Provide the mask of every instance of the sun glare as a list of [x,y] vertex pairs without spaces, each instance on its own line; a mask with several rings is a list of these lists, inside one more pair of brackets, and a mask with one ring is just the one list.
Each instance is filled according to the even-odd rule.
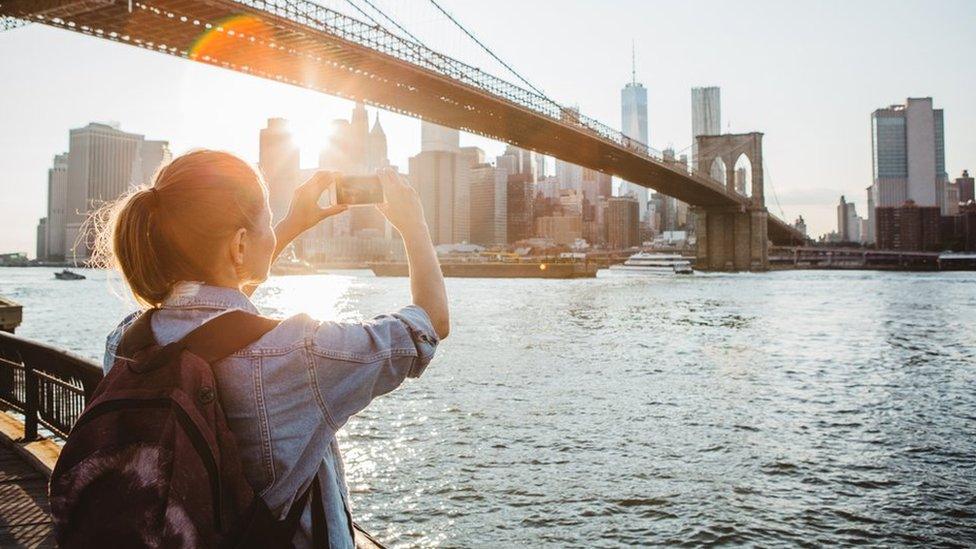
[[322,150],[329,146],[332,138],[334,128],[333,124],[324,123],[319,117],[308,117],[299,121],[291,120],[289,126],[293,141],[300,148],[302,158],[305,159],[303,166],[313,165]]
[[317,320],[331,321],[354,320],[356,313],[349,303],[349,295],[356,281],[356,277],[332,274],[324,275],[273,277],[266,282],[255,296],[255,300],[264,312],[273,312],[275,316],[282,316],[286,317],[305,312]]

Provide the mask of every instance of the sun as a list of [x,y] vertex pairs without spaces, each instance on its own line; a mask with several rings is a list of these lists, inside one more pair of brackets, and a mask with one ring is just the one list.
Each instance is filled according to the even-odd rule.
[[321,151],[329,146],[333,132],[333,124],[327,123],[318,117],[308,117],[298,120],[289,120],[289,128],[294,144],[300,148],[302,159],[313,159],[316,163]]

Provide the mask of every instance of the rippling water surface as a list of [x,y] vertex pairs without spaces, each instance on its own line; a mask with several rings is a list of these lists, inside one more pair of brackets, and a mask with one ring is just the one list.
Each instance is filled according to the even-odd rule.
[[[602,278],[578,281],[453,279],[448,281],[455,328],[424,376],[379,401],[350,422],[341,437],[357,519],[392,546],[603,546],[717,543],[771,545],[871,543],[976,545],[976,275],[811,271],[662,278]],[[130,308],[111,294],[105,272],[88,271],[89,281],[55,282],[50,269],[0,269],[0,293],[25,304],[25,321],[18,333],[98,358],[105,335]],[[267,314],[285,315],[303,311],[324,319],[362,319],[401,305],[409,298],[406,279],[378,279],[363,271],[272,279],[255,297]]]

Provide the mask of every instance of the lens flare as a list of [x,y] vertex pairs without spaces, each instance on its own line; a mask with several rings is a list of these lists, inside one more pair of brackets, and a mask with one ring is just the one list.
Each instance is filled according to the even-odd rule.
[[242,41],[252,42],[270,42],[274,39],[271,27],[259,19],[250,15],[240,14],[226,18],[211,26],[196,39],[189,50],[188,56],[194,59],[201,58],[203,59],[221,57],[233,52],[242,45]]

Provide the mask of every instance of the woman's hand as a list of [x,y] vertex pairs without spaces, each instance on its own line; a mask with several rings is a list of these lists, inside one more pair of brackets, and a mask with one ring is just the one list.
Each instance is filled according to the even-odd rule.
[[328,217],[341,213],[347,209],[347,205],[332,205],[326,208],[321,208],[318,204],[321,195],[335,184],[336,174],[328,171],[318,171],[304,183],[295,190],[287,215],[276,225],[276,232],[280,240],[283,236],[291,240]]
[[404,176],[399,174],[393,168],[384,168],[377,171],[383,190],[385,202],[375,206],[402,235],[421,230],[426,234],[427,228],[419,195]]

